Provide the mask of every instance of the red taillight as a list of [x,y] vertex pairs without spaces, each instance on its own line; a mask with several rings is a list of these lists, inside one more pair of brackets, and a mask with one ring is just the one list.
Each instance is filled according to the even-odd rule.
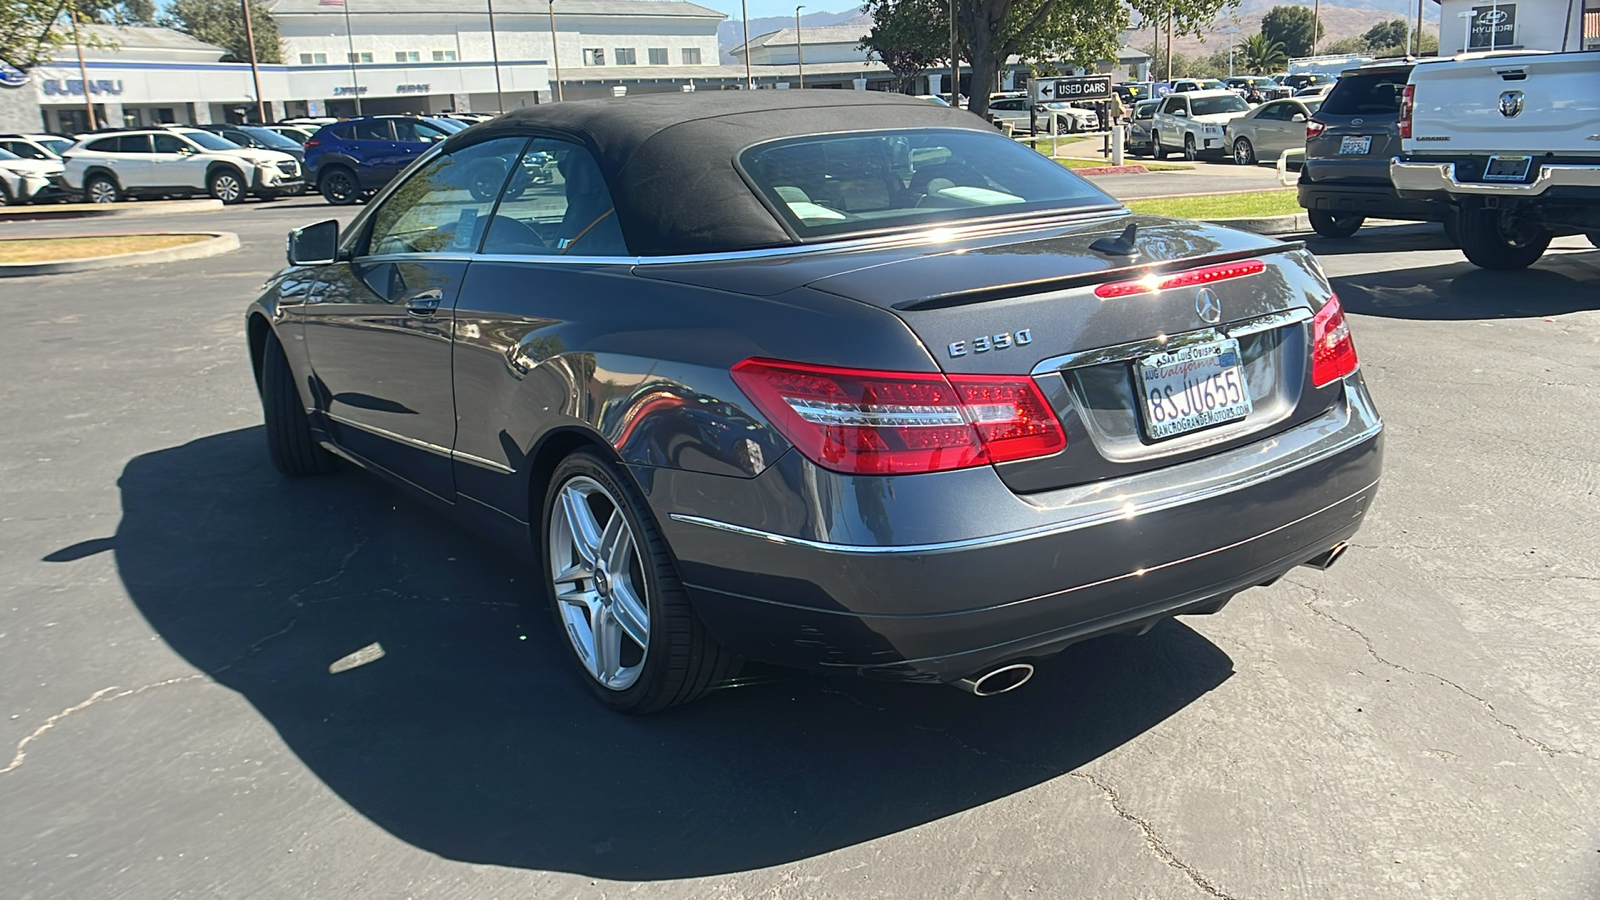
[[1312,380],[1315,387],[1322,387],[1355,371],[1358,365],[1358,360],[1352,337],[1337,295],[1330,297],[1312,319]]
[[1108,283],[1097,286],[1094,294],[1101,299],[1111,299],[1161,291],[1179,287],[1204,285],[1221,281],[1261,273],[1265,268],[1265,262],[1253,259],[1182,271],[1165,275],[1152,275],[1136,280]]
[[771,423],[810,460],[827,469],[844,473],[884,475],[934,472],[1050,455],[1066,447],[1064,431],[1039,389],[1030,377],[924,374],[838,368],[763,359],[747,359],[732,368],[733,379]]
[[1398,134],[1401,139],[1408,139],[1412,137],[1412,130],[1414,103],[1414,85],[1408,84],[1404,87],[1402,94],[1398,122]]
[[306,141],[303,145],[303,148],[308,149],[319,145],[321,143],[315,139]]
[[1310,119],[1306,121],[1305,131],[1307,139],[1319,136],[1327,128],[1327,124],[1314,119]]

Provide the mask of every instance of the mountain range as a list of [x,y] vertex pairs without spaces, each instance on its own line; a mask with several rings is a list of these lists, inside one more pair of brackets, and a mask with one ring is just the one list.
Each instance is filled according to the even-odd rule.
[[[801,15],[801,27],[820,27],[844,24],[856,19],[863,19],[863,34],[870,26],[858,7],[851,7],[838,12],[818,12]],[[733,49],[739,47],[745,38],[741,20],[729,18],[718,26],[718,35],[722,63],[728,65],[736,64],[739,60],[730,53]],[[753,40],[760,35],[786,28],[793,28],[795,23],[794,16],[778,16],[774,17],[752,17],[749,21],[749,38]]]

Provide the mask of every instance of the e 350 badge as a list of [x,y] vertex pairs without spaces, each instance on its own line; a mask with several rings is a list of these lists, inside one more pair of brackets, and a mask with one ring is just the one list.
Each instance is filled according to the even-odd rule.
[[1031,328],[1024,328],[1011,332],[1005,332],[977,337],[970,340],[960,340],[952,342],[947,346],[951,357],[962,357],[969,353],[980,354],[993,350],[997,351],[1030,344],[1033,339]]

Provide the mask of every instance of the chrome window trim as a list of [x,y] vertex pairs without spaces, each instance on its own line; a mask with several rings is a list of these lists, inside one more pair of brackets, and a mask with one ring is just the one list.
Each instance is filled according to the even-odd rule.
[[1305,307],[1295,307],[1290,309],[1222,326],[1214,326],[1174,335],[1161,335],[1157,337],[1103,348],[1075,352],[1048,358],[1035,365],[1030,374],[1036,376],[1067,370],[1110,363],[1131,361],[1193,344],[1258,333],[1307,321],[1313,318],[1311,310]]
[[[1260,445],[1243,447],[1200,462],[1216,463],[1271,454],[1277,458],[1240,474],[1199,487],[1182,487],[1139,503],[1114,492],[1123,479],[1083,486],[1063,492],[1080,495],[1083,504],[1092,508],[1074,517],[1044,526],[967,539],[919,544],[874,546],[819,541],[777,534],[698,516],[672,513],[671,520],[777,543],[844,555],[915,555],[975,549],[1058,535],[1195,503],[1282,476],[1337,455],[1377,436],[1383,427],[1374,410],[1363,408],[1360,417],[1372,424],[1330,443],[1325,443],[1330,424],[1346,412],[1337,409]],[[1135,480],[1147,477],[1141,474],[1128,477]]]
[[494,471],[500,474],[515,474],[515,469],[503,463],[477,456],[458,450],[454,450],[451,457],[456,460],[468,463]]

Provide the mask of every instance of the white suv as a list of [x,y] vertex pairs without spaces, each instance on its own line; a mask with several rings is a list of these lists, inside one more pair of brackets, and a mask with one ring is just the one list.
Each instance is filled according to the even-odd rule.
[[225,203],[239,203],[249,193],[267,200],[301,191],[305,175],[294,157],[281,151],[243,148],[215,134],[197,129],[173,128],[123,131],[86,136],[64,154],[66,187],[95,203],[111,203],[128,196],[162,196],[206,194]]
[[1152,122],[1152,148],[1155,159],[1162,159],[1175,149],[1181,149],[1186,160],[1195,160],[1203,153],[1209,152],[1226,155],[1229,151],[1225,129],[1228,122],[1248,113],[1251,108],[1245,100],[1230,89],[1195,91],[1168,95],[1157,109]]

